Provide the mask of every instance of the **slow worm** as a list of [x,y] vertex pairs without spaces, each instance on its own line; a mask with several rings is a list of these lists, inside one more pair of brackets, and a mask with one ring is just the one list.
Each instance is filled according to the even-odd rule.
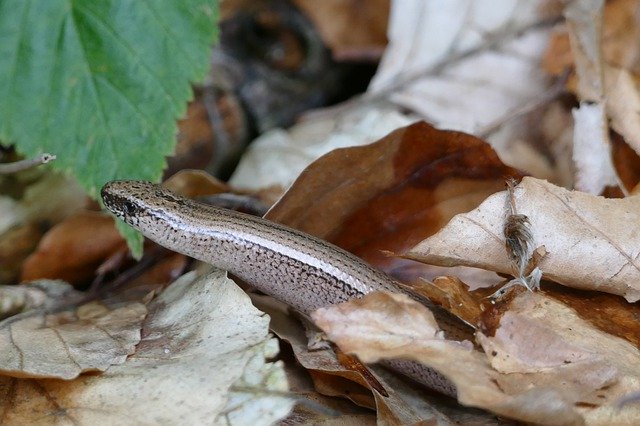
[[[380,290],[405,293],[392,278],[373,268],[356,256],[323,240],[268,220],[221,208],[198,203],[174,194],[159,185],[137,181],[116,181],[105,184],[101,192],[105,206],[116,216],[140,231],[145,236],[165,247],[203,261],[232,273],[257,289],[286,303],[306,316],[318,308],[360,297],[367,293]],[[415,362],[399,360],[387,362],[391,367],[430,388],[455,397],[455,388],[448,380],[435,371]]]

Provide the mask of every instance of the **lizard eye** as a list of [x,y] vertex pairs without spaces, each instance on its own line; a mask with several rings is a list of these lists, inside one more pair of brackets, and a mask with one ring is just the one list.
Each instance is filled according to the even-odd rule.
[[123,209],[126,215],[131,215],[135,214],[137,210],[137,206],[133,203],[128,201],[125,201],[123,204]]

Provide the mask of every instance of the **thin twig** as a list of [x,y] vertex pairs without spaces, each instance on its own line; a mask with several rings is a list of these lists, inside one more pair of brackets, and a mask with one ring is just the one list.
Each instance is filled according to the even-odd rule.
[[56,156],[51,154],[45,153],[35,158],[18,161],[10,163],[0,164],[0,174],[11,174],[26,170],[40,165],[45,164],[56,159]]

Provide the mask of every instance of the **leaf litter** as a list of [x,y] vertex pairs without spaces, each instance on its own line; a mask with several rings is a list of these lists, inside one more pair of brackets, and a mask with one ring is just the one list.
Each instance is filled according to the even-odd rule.
[[[504,7],[500,16],[491,16],[490,7],[461,1],[438,12],[456,25],[424,27],[421,15],[438,20],[431,1],[409,7],[394,3],[390,48],[370,93],[361,99],[375,101],[361,109],[352,108],[338,118],[324,111],[324,122],[310,120],[291,132],[275,131],[282,159],[267,163],[268,146],[242,168],[242,187],[287,186],[298,178],[269,216],[348,247],[370,262],[412,285],[475,328],[477,334],[466,342],[451,340],[424,308],[401,296],[379,295],[316,312],[316,321],[342,350],[368,362],[384,358],[413,358],[437,369],[455,383],[459,402],[521,421],[552,424],[635,424],[640,415],[633,399],[639,388],[637,326],[612,330],[622,316],[633,323],[634,311],[620,298],[605,307],[601,294],[551,287],[547,280],[585,290],[621,295],[631,302],[639,300],[635,197],[613,200],[597,196],[619,182],[620,159],[611,155],[611,140],[621,139],[637,150],[638,70],[630,43],[614,45],[633,32],[614,29],[637,10],[637,1],[621,0],[608,2],[586,21],[569,15],[568,65],[578,70],[566,83],[582,102],[573,119],[567,107],[550,92],[537,67],[546,45],[554,49],[550,23],[558,22],[540,2],[527,2],[523,8]],[[213,290],[191,276],[132,309],[150,309],[143,326],[133,325],[142,338],[106,363],[117,363],[98,375],[85,374],[70,381],[3,377],[3,423],[16,424],[36,418],[90,422],[133,418],[159,422],[183,416],[194,421],[215,419],[219,424],[275,420],[287,414],[297,397],[289,395],[281,364],[268,362],[277,352],[275,341],[267,336],[266,315],[247,307],[241,292],[222,279]],[[312,349],[296,321],[278,325],[274,312],[272,327],[314,379],[304,396],[331,406],[331,396],[348,397],[358,405],[376,410],[378,422],[411,423],[426,419],[444,425],[455,419],[441,401],[423,399],[425,393],[373,367],[369,373],[345,366],[359,364],[356,358],[335,353],[329,345]],[[79,323],[90,329],[97,320],[117,324],[116,310],[100,302],[51,314],[47,327],[27,333],[43,332]],[[48,310],[46,290],[24,285],[25,292],[3,292],[3,313],[18,324],[26,309]],[[543,272],[541,290],[531,292],[512,287],[493,302],[485,297],[493,291],[468,292],[467,287],[482,281],[502,285],[512,277],[524,284],[536,266]],[[461,133],[441,131],[423,123],[404,128],[370,147],[332,151],[299,174],[313,160],[335,148],[374,141],[391,130],[425,117],[436,125],[480,133],[494,145],[502,161],[482,142]],[[498,192],[506,175],[523,176],[509,165],[522,167],[535,176],[576,184],[594,195],[564,189],[541,179],[527,178],[512,189],[512,223],[504,218],[508,192]],[[12,368],[12,375],[68,374],[105,368],[105,361],[73,366],[72,357],[61,364],[69,370]],[[212,294],[221,299],[206,308],[213,311],[230,306],[250,325],[235,328],[228,319],[203,315],[200,304]],[[549,153],[530,143],[537,137],[523,119],[555,121],[555,130],[545,130]],[[427,70],[425,77],[386,93],[381,81],[400,81],[413,68]],[[416,153],[439,149],[443,152],[410,165],[402,161]],[[381,254],[381,248],[401,255],[415,245],[406,257],[442,266],[423,265]],[[373,421],[370,412],[351,409],[354,423]],[[354,158],[377,157],[359,176]],[[496,174],[484,180],[464,174],[493,169]],[[415,37],[402,45],[401,27],[413,28]],[[505,242],[513,235],[504,225],[523,231],[505,251]],[[488,155],[463,157],[470,144]],[[446,41],[437,49],[416,48],[432,40]],[[485,413],[475,418],[479,424],[500,422]],[[598,40],[598,14],[604,13],[604,35]],[[421,54],[403,56],[398,70],[388,65],[407,51]],[[24,351],[26,356],[47,354],[52,347]],[[592,81],[596,97],[577,88]],[[387,397],[376,389],[367,373],[382,385]],[[424,193],[420,184],[436,180],[437,184]],[[575,43],[588,32],[596,42]],[[603,52],[582,59],[602,42]],[[73,298],[68,288],[52,298]],[[564,168],[561,152],[576,163]],[[366,233],[381,228],[391,232],[378,236]],[[145,392],[153,397],[142,401],[133,396]],[[505,282],[488,270],[509,276]],[[427,194],[425,203],[410,202]],[[292,321],[290,313],[280,312],[279,316]],[[330,414],[315,418],[331,422]],[[449,268],[455,264],[478,269]],[[163,313],[172,303],[177,311]],[[111,417],[99,410],[112,409]]]

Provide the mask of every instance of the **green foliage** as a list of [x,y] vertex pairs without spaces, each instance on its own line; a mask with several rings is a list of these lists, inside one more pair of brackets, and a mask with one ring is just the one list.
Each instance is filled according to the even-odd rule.
[[192,93],[189,83],[203,79],[208,71],[211,46],[216,36],[217,0],[0,0],[0,140],[16,145],[19,151],[28,156],[49,152],[58,155],[53,167],[72,173],[93,198],[105,182],[116,179],[137,179],[159,181],[166,157],[173,152],[177,127],[176,120],[183,115]]

